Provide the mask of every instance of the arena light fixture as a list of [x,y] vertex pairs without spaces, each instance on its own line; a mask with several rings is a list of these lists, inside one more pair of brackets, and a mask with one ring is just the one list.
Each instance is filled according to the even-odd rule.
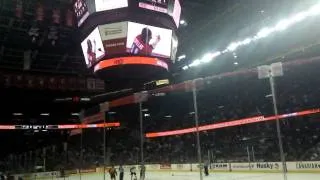
[[117,113],[113,111],[109,111],[108,113],[109,115],[113,115]]
[[308,10],[308,14],[311,14],[309,15],[314,16],[320,14],[320,3],[318,4],[317,4],[313,6]]
[[191,67],[197,66],[201,64],[201,61],[198,59],[195,60],[188,66]]
[[[242,41],[234,42],[230,43],[228,47],[215,56],[213,57],[212,57],[214,53],[209,52],[203,56],[201,60],[197,59],[195,60],[190,64],[182,67],[183,70],[186,70],[192,67],[194,67],[200,65],[201,63],[205,63],[210,62],[213,58],[225,53],[232,52],[236,51],[239,47],[250,44],[252,42],[265,38],[274,33],[278,31],[283,31],[296,24],[304,20],[308,17],[315,16],[320,14],[320,3],[313,5],[308,10],[304,11],[302,11],[289,17],[290,18],[280,20],[276,25],[268,27],[262,28],[256,35],[247,38]],[[181,20],[180,23],[187,23],[183,20]]]
[[242,45],[247,45],[251,43],[253,39],[251,38],[247,38],[239,43]]
[[22,113],[13,113],[13,116],[22,116],[24,114]]
[[303,20],[309,16],[309,13],[307,12],[301,12],[297,14],[292,17],[291,20],[293,23],[297,23]]
[[274,32],[274,29],[272,28],[266,27],[264,28],[263,28],[259,31],[255,37],[258,39],[264,38],[268,36],[273,32]]
[[145,117],[149,117],[152,116],[148,113],[145,113],[144,116]]
[[275,26],[275,30],[280,31],[286,30],[292,23],[290,20],[287,20],[286,19],[279,21],[279,23]]
[[186,55],[184,53],[182,56],[181,54],[178,58],[178,61],[180,61],[186,58]]
[[203,63],[204,63],[212,61],[213,57],[214,57],[212,53],[208,53],[204,55],[200,61]]
[[190,69],[189,68],[189,66],[186,65],[181,68],[184,70]]
[[92,99],[88,98],[84,97],[85,98],[80,98],[80,101],[87,102],[88,102]]
[[44,116],[49,116],[51,114],[49,113],[42,113],[39,115]]
[[72,116],[79,116],[81,114],[77,113],[71,113]]
[[232,51],[234,51],[238,48],[240,44],[238,42],[234,42],[232,43],[227,47],[228,51],[234,52]]
[[186,25],[188,23],[186,21],[182,19],[181,21],[180,19],[180,25]]

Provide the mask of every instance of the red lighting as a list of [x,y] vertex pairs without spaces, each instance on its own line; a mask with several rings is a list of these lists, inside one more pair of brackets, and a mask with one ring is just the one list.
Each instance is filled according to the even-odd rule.
[[137,57],[133,56],[135,57],[124,57],[109,59],[100,61],[94,68],[94,72],[96,72],[100,70],[108,68],[113,67],[124,65],[149,65],[161,67],[167,70],[168,70],[168,64],[163,61],[159,60],[158,58],[146,57]]
[[[199,126],[199,131],[204,131],[218,129],[243,125],[256,123],[274,120],[278,119],[282,119],[290,117],[295,117],[308,115],[320,113],[320,109],[312,109],[308,110],[297,112],[279,115],[277,116],[270,116],[268,117],[260,116],[248,118],[237,120],[233,120],[226,122],[210,124],[210,125]],[[192,127],[192,128],[183,129],[159,132],[147,133],[146,136],[148,138],[152,138],[168,136],[179,135],[196,132],[196,127]]]

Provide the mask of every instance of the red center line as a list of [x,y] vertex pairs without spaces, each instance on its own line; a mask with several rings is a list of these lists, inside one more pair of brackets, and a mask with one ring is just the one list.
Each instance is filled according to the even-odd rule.
[[[313,109],[297,112],[279,115],[277,116],[271,116],[267,117],[261,116],[252,117],[238,120],[233,120],[226,122],[216,123],[207,125],[199,126],[199,131],[204,131],[218,129],[243,125],[256,123],[274,120],[278,119],[282,119],[290,117],[295,117],[309,115],[313,114],[320,113],[320,109],[319,108],[317,109]],[[167,131],[146,133],[146,137],[148,138],[152,138],[168,136],[178,135],[196,132],[196,127],[191,127],[193,128],[188,128],[184,129]]]

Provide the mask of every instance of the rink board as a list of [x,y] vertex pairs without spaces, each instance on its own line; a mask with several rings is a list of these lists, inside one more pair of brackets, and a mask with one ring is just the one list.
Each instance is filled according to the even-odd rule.
[[[284,176],[280,173],[237,173],[212,173],[208,176],[204,176],[204,180],[241,180],[248,180],[246,179],[255,180],[281,180]],[[145,180],[195,180],[199,179],[199,172],[147,172]],[[297,173],[290,173],[286,176],[288,176],[288,180],[299,180],[303,179],[314,180],[319,180],[320,176],[319,174]],[[83,180],[103,180],[103,174],[96,173],[94,174],[83,174],[81,178]],[[63,178],[57,178],[53,177],[49,178],[40,178],[43,179],[47,179],[70,180],[79,180],[81,176],[77,175]],[[129,173],[125,173],[124,180],[131,180]],[[110,178],[108,174],[106,174],[106,179],[109,180]]]
[[[263,177],[269,177],[274,180],[281,176],[283,167],[282,163],[278,162],[257,162],[253,163],[214,163],[210,164],[210,172],[216,176],[226,177],[230,177],[234,179],[233,177],[236,173],[236,179],[241,176],[241,177],[253,179],[255,178],[255,176],[262,178]],[[199,164],[146,164],[147,174],[147,179],[145,180],[151,179],[150,180],[162,178],[166,180],[175,179],[179,178],[186,180],[190,178],[195,179],[199,174]],[[33,179],[80,179],[80,173],[81,175],[81,179],[104,179],[103,171],[106,170],[106,177],[109,177],[108,172],[107,174],[109,166],[105,169],[101,167],[96,168],[76,170],[66,170],[67,178],[60,178],[60,172],[58,171],[16,175],[15,178],[19,177],[23,177],[24,180]],[[312,180],[316,177],[320,179],[320,162],[313,162],[287,162],[286,165],[288,172],[288,176],[297,177],[308,177],[308,180]],[[129,165],[123,167],[125,171],[125,176],[129,174],[129,171],[131,167],[135,166],[139,173],[139,165]],[[114,167],[118,170],[118,165]]]

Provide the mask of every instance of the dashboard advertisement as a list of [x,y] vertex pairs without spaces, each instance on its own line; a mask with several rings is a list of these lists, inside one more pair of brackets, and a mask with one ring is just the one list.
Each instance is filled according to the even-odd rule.
[[118,22],[120,23],[115,23],[103,25],[99,26],[99,29],[104,48],[106,55],[119,54],[124,54],[122,53],[126,52],[126,43],[127,37],[128,23],[126,22]]
[[81,45],[87,67],[89,68],[96,63],[102,58],[105,56],[105,52],[102,40],[101,39],[100,33],[98,28],[95,28],[84,41],[82,41]]
[[172,34],[172,30],[156,27],[137,23],[129,22],[128,25],[127,42],[126,46],[127,48],[127,52],[132,54],[139,55],[151,56],[165,58],[170,58],[171,54]]
[[128,7],[128,0],[95,0],[96,13],[97,12],[109,10],[121,8]]

